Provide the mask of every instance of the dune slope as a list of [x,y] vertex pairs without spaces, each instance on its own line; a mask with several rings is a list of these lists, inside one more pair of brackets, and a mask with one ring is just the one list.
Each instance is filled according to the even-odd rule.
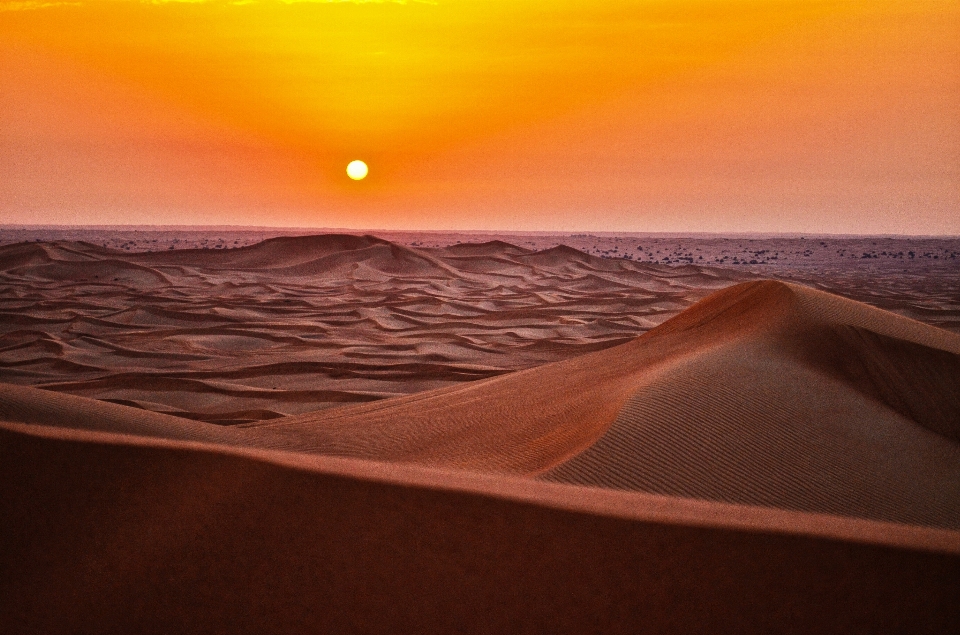
[[709,343],[643,379],[608,430],[589,448],[541,476],[549,480],[940,526],[960,526],[960,337],[806,288],[776,283],[757,283],[722,292],[663,327],[666,338],[685,333],[708,337]]
[[223,447],[7,424],[0,426],[0,516],[0,625],[5,633],[335,632],[342,633],[453,632],[635,633],[639,627],[660,633],[780,633],[955,632],[960,623],[960,546],[956,533],[580,488],[505,477],[486,477],[291,454],[223,451]]
[[740,285],[718,293],[631,343],[566,361],[449,389],[256,424],[251,428],[280,430],[308,439],[318,452],[362,458],[534,475],[549,480],[914,523],[960,528],[960,383],[960,337],[871,307],[794,285],[762,281]]

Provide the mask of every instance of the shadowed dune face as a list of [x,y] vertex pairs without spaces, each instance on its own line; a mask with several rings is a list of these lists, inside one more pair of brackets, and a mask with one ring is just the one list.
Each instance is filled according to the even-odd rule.
[[270,419],[353,402],[365,402],[458,384],[571,357],[625,342],[657,325],[714,290],[743,279],[747,274],[697,267],[681,268],[598,258],[567,248],[536,252],[497,241],[437,249],[413,249],[370,236],[326,235],[273,238],[252,246],[224,250],[186,249],[136,254],[81,242],[25,243],[0,247],[0,380],[86,396],[203,421],[231,424]]
[[607,432],[586,450],[542,475],[550,480],[682,496],[959,528],[960,520],[960,338],[950,333],[802,287],[763,281],[720,292],[647,336],[700,338],[703,344],[640,380]]
[[[605,633],[858,633],[881,632],[950,633],[960,627],[960,560],[948,534],[826,518],[745,513],[762,524],[723,520],[707,505],[681,516],[676,503],[608,494],[605,506],[584,504],[596,495],[587,490],[488,480],[464,488],[455,475],[433,474],[418,482],[386,465],[346,475],[319,464],[308,467],[168,443],[141,445],[114,438],[75,439],[0,428],[0,515],[0,623],[8,633],[332,632],[355,633],[580,633],[600,630]],[[840,526],[849,539],[831,536],[829,528]]]
[[810,333],[820,344],[815,351],[809,347],[795,351],[796,355],[810,366],[831,377],[835,378],[920,425],[960,443],[960,354],[877,333],[865,328],[848,325],[833,325]]

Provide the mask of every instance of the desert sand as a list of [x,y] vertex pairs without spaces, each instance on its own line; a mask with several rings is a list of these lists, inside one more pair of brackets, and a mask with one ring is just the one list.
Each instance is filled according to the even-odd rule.
[[3,310],[0,384],[0,624],[4,632],[357,632],[952,633],[960,629],[960,334],[795,282],[773,281],[739,269],[597,258],[568,247],[533,250],[501,242],[440,247],[409,247],[370,236],[283,237],[238,249],[123,252],[83,242],[23,243],[0,247]]
[[598,258],[564,247],[534,251],[498,242],[418,250],[368,236],[277,237],[248,247],[219,251],[199,249],[128,253],[81,242],[29,243],[0,247],[0,377],[7,382],[42,387],[206,421],[232,424],[306,412],[347,402],[364,402],[446,386],[558,360],[631,340],[718,288],[753,276],[744,273],[697,266],[677,267]]

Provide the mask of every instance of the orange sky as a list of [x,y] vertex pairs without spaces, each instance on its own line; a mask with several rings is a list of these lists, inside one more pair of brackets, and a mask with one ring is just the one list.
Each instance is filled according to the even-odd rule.
[[[77,2],[0,0],[0,223],[131,224],[227,224],[375,228],[960,234],[960,1],[942,0],[439,0],[435,2],[82,0]],[[368,162],[371,176],[359,183],[346,178],[345,167],[352,158]]]

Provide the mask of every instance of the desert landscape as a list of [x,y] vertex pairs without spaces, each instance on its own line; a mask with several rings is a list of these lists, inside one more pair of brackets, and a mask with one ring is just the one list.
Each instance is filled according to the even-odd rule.
[[[749,250],[785,254],[792,240],[821,245],[817,276],[804,277],[804,250],[765,271],[716,262],[742,238],[670,238],[712,264],[589,255],[551,236],[379,236],[364,234],[241,236],[224,248],[211,247],[203,231],[182,234],[172,248],[147,233],[36,229],[29,240],[0,245],[0,407],[3,538],[0,619],[10,632],[335,631],[582,632],[600,624],[608,632],[633,632],[640,621],[658,632],[850,632],[953,632],[960,619],[960,350],[958,281],[951,261],[960,241],[939,240],[934,258],[875,263],[873,258],[843,259],[826,239],[752,239]],[[846,249],[862,252],[877,238],[850,239]],[[655,246],[668,238],[629,237]]]
[[535,251],[496,241],[416,249],[370,236],[340,235],[277,237],[248,247],[225,250],[184,249],[126,253],[85,242],[36,242],[0,247],[0,262],[6,282],[0,304],[4,317],[2,362],[5,381],[36,386],[214,422],[239,423],[417,392],[521,369],[626,342],[729,283],[750,278],[749,274],[695,266],[675,267],[596,258],[563,246]]
[[960,0],[0,0],[0,635],[343,634],[958,635],[960,625]]

